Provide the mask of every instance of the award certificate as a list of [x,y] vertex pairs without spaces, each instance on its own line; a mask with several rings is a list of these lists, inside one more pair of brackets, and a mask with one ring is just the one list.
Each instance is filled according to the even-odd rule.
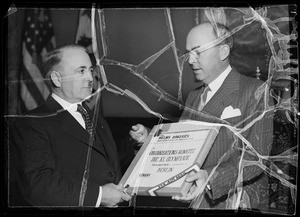
[[125,186],[128,186],[127,191],[130,194],[135,193],[139,195],[164,196],[182,195],[186,193],[191,185],[191,183],[184,182],[187,174],[199,171],[219,131],[219,126],[205,125],[205,122],[193,121],[185,121],[181,122],[168,124],[162,124],[154,126],[147,139],[127,170],[120,182]]

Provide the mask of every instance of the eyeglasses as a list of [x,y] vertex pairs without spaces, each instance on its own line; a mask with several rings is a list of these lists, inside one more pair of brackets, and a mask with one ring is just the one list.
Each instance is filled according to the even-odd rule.
[[187,59],[192,55],[196,58],[200,58],[201,53],[205,52],[205,51],[217,46],[224,45],[224,39],[225,38],[221,37],[202,46],[197,46],[190,51],[189,51],[183,55],[185,56],[185,59]]
[[210,49],[218,46],[222,45],[224,44],[216,44],[216,45],[208,47],[208,48],[203,49],[203,47],[199,46],[196,47],[192,49],[192,50],[185,54],[187,57],[185,58],[188,58],[192,56],[197,59],[200,58],[201,54],[206,51]]

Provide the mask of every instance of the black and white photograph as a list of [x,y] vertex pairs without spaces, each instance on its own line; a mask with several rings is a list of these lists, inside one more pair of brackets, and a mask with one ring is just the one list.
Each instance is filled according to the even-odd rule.
[[207,2],[157,3],[107,3],[93,2],[55,3],[11,2],[2,16],[2,35],[1,134],[2,160],[1,213],[5,215],[84,215],[88,216],[143,215],[252,215],[269,214],[292,216],[297,215],[297,185],[299,129],[298,37],[297,4],[291,1],[283,1],[279,4],[238,2],[232,3]]

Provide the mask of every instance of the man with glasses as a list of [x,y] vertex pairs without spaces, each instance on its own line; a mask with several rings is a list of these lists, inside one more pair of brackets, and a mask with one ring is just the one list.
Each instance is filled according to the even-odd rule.
[[[200,86],[190,93],[186,101],[186,106],[179,121],[190,120],[196,120],[217,123],[224,123],[242,130],[240,135],[236,135],[226,127],[221,127],[218,135],[199,172],[186,177],[186,181],[194,183],[188,194],[183,196],[174,196],[173,199],[185,202],[190,202],[202,193],[203,199],[195,208],[230,209],[235,208],[234,197],[238,195],[236,185],[239,173],[241,181],[238,187],[242,187],[238,207],[255,210],[264,210],[268,208],[268,180],[266,172],[254,163],[241,169],[240,159],[258,162],[258,156],[268,156],[272,142],[273,120],[271,113],[262,114],[268,105],[264,95],[264,83],[259,80],[241,75],[235,68],[230,65],[229,57],[233,42],[230,32],[223,24],[214,24],[207,22],[199,25],[190,30],[186,40],[186,49],[189,53],[188,62],[192,69],[196,80],[202,82]],[[148,132],[142,125],[135,125],[130,133],[138,141],[143,142]]]

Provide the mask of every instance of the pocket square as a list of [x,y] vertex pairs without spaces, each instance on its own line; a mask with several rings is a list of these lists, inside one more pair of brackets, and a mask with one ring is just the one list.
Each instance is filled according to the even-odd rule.
[[241,115],[241,112],[239,108],[233,109],[233,107],[231,106],[226,107],[223,111],[221,116],[221,120],[227,119],[229,118],[236,117]]

